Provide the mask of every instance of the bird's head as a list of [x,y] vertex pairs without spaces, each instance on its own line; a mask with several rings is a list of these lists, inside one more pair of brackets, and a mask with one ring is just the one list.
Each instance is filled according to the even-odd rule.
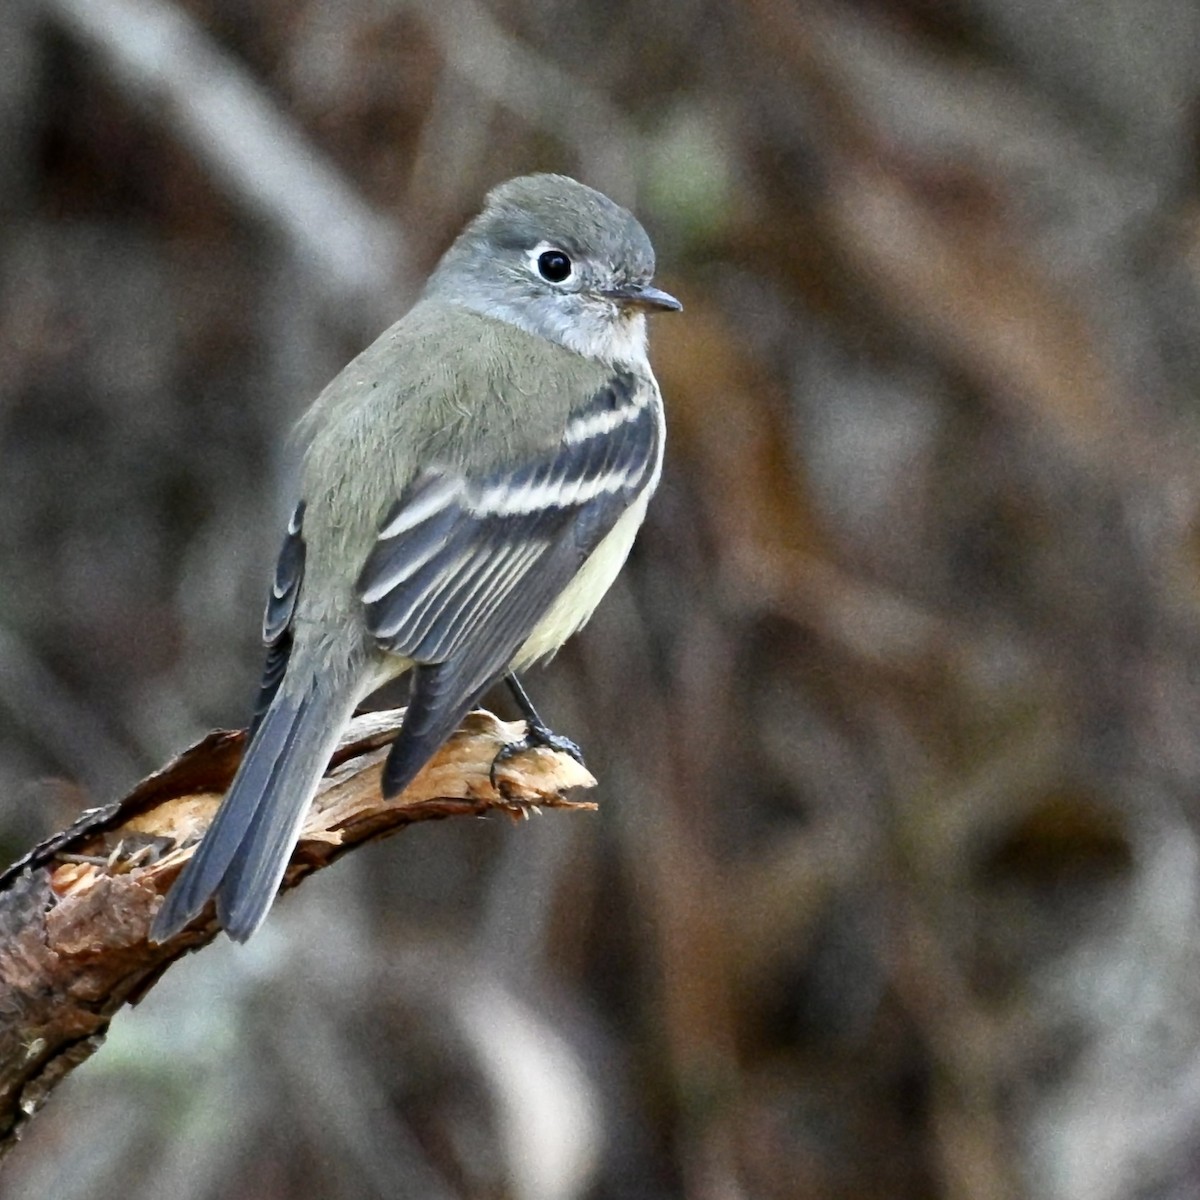
[[682,306],[673,296],[651,285],[656,257],[646,232],[632,214],[597,191],[562,175],[540,174],[513,179],[489,192],[484,208],[452,245],[431,277],[426,294],[512,324],[592,358],[637,364],[645,361],[645,313],[656,311],[679,311]]

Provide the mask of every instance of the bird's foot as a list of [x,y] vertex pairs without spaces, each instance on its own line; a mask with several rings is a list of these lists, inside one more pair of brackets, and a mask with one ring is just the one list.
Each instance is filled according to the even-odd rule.
[[500,749],[493,759],[490,770],[490,782],[497,791],[501,791],[496,778],[496,768],[505,762],[531,748],[542,747],[567,754],[581,765],[586,767],[582,751],[578,745],[570,739],[554,733],[547,727],[539,722],[528,721],[526,735],[519,740],[507,744]]

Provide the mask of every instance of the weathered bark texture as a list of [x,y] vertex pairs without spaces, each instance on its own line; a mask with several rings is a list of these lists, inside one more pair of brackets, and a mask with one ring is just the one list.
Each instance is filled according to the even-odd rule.
[[[13,1146],[24,1124],[58,1083],[101,1044],[111,1018],[124,1004],[138,1001],[175,959],[210,942],[220,932],[211,908],[185,931],[162,946],[149,942],[148,931],[162,897],[206,830],[240,758],[244,734],[216,731],[139,785],[126,798],[106,808],[91,810],[0,875],[0,1156]],[[566,790],[596,783],[584,767],[566,755],[538,748],[513,757],[496,770],[497,790],[488,775],[498,749],[522,737],[523,725],[504,722],[477,710],[407,790],[393,801],[383,800],[377,783],[383,760],[403,713],[391,711],[360,716],[349,725],[311,810],[283,886],[288,889],[356,845],[390,834],[415,821],[498,810],[522,818],[541,807],[594,809],[594,803],[566,799]]]

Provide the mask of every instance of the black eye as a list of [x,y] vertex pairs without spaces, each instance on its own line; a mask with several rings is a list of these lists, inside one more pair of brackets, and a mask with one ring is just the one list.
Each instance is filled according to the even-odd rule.
[[537,260],[538,271],[544,279],[552,283],[559,283],[565,280],[571,274],[572,266],[570,258],[563,251],[550,249],[540,254]]

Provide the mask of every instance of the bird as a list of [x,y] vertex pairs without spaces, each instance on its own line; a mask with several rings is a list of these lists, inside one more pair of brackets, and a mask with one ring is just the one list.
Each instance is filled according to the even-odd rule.
[[402,674],[410,679],[409,703],[380,778],[385,797],[400,794],[488,690],[506,679],[527,719],[527,742],[579,752],[573,743],[550,732],[528,699],[516,673],[550,657],[585,624],[624,564],[661,475],[665,434],[663,402],[647,353],[647,314],[680,311],[680,301],[652,284],[656,256],[646,231],[629,211],[598,191],[562,174],[533,174],[500,183],[442,256],[413,307],[338,373],[297,424],[300,459],[291,512],[263,617],[265,664],[244,755],[216,815],[155,915],[150,936],[160,944],[181,931],[215,898],[216,919],[232,939],[243,943],[262,925],[279,889],[305,815],[345,725],[368,695]]

